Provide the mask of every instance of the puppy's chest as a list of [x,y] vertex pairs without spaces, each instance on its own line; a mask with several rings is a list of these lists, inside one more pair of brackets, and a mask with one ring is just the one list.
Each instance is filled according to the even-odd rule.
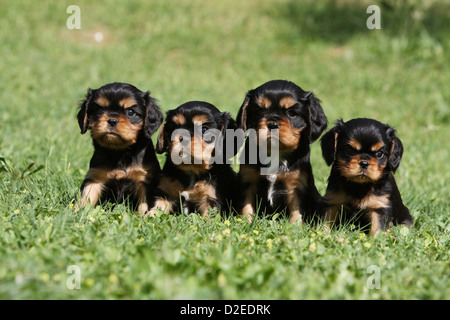
[[358,210],[373,210],[387,208],[391,206],[389,194],[377,195],[371,192],[364,196],[360,198],[349,195],[343,192],[328,191],[324,198],[325,202],[329,205],[338,206],[343,206],[349,209]]
[[266,183],[268,184],[267,192],[267,196],[269,203],[273,206],[279,202],[285,202],[287,197],[295,193],[304,191],[307,185],[307,174],[297,169],[295,170],[287,171],[269,175],[265,176]]
[[151,169],[141,164],[129,166],[126,167],[113,169],[107,168],[91,168],[86,177],[97,182],[101,182],[105,183],[109,181],[131,180],[137,183],[142,183],[147,181],[151,174]]

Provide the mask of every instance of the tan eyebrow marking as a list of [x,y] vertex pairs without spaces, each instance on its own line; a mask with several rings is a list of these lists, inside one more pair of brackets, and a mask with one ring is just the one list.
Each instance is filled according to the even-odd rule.
[[178,125],[184,125],[186,123],[186,119],[184,115],[179,113],[179,114],[174,115],[172,118],[173,122]]
[[130,97],[125,97],[127,98],[124,98],[119,101],[119,105],[125,109],[129,108],[137,104],[137,103],[134,98]]
[[201,115],[197,115],[193,116],[192,121],[194,124],[197,123],[202,124],[208,122],[209,122],[209,120],[207,116],[205,115],[199,114]]
[[102,95],[101,95],[96,99],[93,101],[98,105],[102,107],[108,107],[110,103],[109,99]]
[[377,151],[384,147],[386,145],[382,142],[378,142],[374,144],[371,148],[372,151]]
[[257,104],[262,108],[269,108],[271,106],[272,102],[271,103],[270,99],[263,95],[264,96],[259,96],[256,100]]
[[360,151],[362,147],[360,142],[355,140],[350,140],[348,143],[350,146],[359,151],[359,149]]
[[286,96],[280,100],[280,106],[286,109],[287,109],[293,106],[293,105],[297,104],[297,101],[293,98],[289,96]]

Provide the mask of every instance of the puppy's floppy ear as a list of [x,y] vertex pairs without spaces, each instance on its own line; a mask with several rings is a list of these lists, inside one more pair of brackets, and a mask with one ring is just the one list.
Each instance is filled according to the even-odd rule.
[[93,90],[89,88],[86,96],[85,100],[82,101],[81,105],[80,110],[77,115],[79,126],[81,130],[81,134],[87,133],[86,132],[89,126],[88,121],[88,107],[94,94],[95,90]]
[[165,152],[167,148],[167,144],[165,140],[164,129],[166,122],[164,122],[161,127],[157,140],[155,151],[160,154],[161,154]]
[[247,129],[247,108],[251,97],[254,93],[254,89],[247,92],[247,93],[243,103],[239,110],[236,120],[236,123],[238,127],[243,129],[245,132]]
[[[221,130],[223,137],[223,148],[222,146],[223,154],[227,157],[225,158],[230,158],[237,154],[237,150],[238,152],[238,147],[236,143],[234,143],[234,135],[230,137],[227,138],[227,133],[226,129],[232,129],[234,134],[234,132],[238,127],[236,123],[229,113],[227,112],[222,112],[220,116],[222,120],[223,125]],[[233,154],[226,154],[227,146],[227,144],[233,145],[232,152],[233,150]],[[224,159],[225,162],[228,159]]]
[[336,126],[329,130],[321,139],[321,143],[322,155],[328,166],[330,166],[334,161],[336,157],[337,145],[339,135],[341,131],[341,127],[344,123],[341,119],[337,121]]
[[142,97],[145,103],[146,109],[146,114],[144,122],[144,132],[147,138],[149,138],[157,131],[163,120],[163,115],[159,107],[156,103],[156,100],[150,97],[150,91],[142,93]]
[[310,117],[310,143],[312,143],[318,139],[323,132],[327,127],[327,118],[320,104],[320,100],[314,96],[313,92],[306,92],[306,94],[300,99],[307,103],[309,107]]
[[394,172],[397,170],[400,164],[401,159],[404,151],[402,143],[399,138],[396,137],[395,132],[396,132],[394,128],[390,127],[388,127],[386,134],[391,141],[391,145],[389,158],[388,162],[389,162],[390,169]]

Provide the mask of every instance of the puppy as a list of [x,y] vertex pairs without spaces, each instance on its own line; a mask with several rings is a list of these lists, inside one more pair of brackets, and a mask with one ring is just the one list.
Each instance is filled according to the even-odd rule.
[[[294,83],[283,80],[272,80],[255,89],[249,91],[238,113],[237,120],[237,125],[249,134],[244,147],[245,156],[241,156],[240,170],[238,176],[242,191],[240,202],[240,214],[246,217],[251,222],[258,208],[264,213],[270,214],[287,210],[290,223],[300,223],[306,218],[310,218],[315,214],[320,196],[315,186],[310,160],[310,144],[317,140],[327,125],[327,119],[319,102],[312,92],[306,92]],[[267,149],[269,161],[260,156]],[[276,143],[277,154],[272,154],[272,146]],[[262,175],[263,169],[267,169],[268,163],[272,168]],[[256,142],[252,141],[250,131],[256,136]],[[279,138],[272,140],[277,134]],[[259,155],[255,161],[255,154]],[[279,164],[274,166],[274,162]]]
[[[166,152],[166,160],[150,213],[153,217],[158,208],[165,213],[182,211],[186,213],[197,212],[207,217],[211,209],[215,208],[219,210],[224,209],[230,211],[236,188],[236,175],[227,162],[227,158],[225,154],[226,134],[227,129],[236,129],[236,125],[229,113],[221,112],[214,106],[206,102],[192,101],[184,104],[175,109],[168,112],[164,123],[159,133],[156,152],[161,153]],[[234,148],[229,157],[235,156]]]
[[90,129],[93,142],[94,151],[89,170],[81,186],[81,200],[78,207],[84,207],[89,203],[93,206],[100,202],[121,202],[128,200],[132,207],[142,213],[148,212],[147,195],[149,189],[158,177],[160,169],[151,139],[152,134],[159,128],[163,118],[162,112],[148,91],[144,92],[129,84],[123,83],[112,83],[95,90],[89,89],[77,117],[82,135]]
[[362,226],[370,226],[370,233],[373,237],[382,230],[387,230],[393,224],[404,224],[409,226],[414,222],[408,209],[403,203],[393,175],[399,166],[403,151],[402,142],[397,138],[395,129],[372,119],[359,118],[345,122],[338,120],[335,127],[328,131],[321,139],[322,154],[327,164],[332,166],[327,189],[323,201],[323,208],[324,220],[332,226],[337,222],[347,221],[353,219]]

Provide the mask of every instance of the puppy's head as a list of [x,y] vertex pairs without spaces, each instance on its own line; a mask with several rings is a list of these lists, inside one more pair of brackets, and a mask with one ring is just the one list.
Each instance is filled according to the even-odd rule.
[[95,142],[102,147],[117,150],[124,149],[134,144],[138,139],[141,136],[148,140],[161,124],[163,115],[156,103],[154,99],[150,97],[150,92],[143,92],[130,84],[120,83],[112,83],[103,86],[97,90],[89,89],[85,99],[77,116],[82,135],[91,128],[91,135]]
[[321,139],[322,155],[329,166],[334,162],[341,176],[345,177],[348,181],[360,183],[373,183],[377,181],[390,171],[395,172],[399,166],[403,151],[403,147],[401,141],[395,136],[395,129],[389,126],[372,119],[360,118],[345,122],[338,120],[335,127],[326,133]]
[[181,170],[197,173],[203,172],[210,169],[211,165],[220,158],[220,163],[223,163],[226,144],[225,140],[226,134],[226,129],[236,129],[236,124],[228,112],[221,112],[214,106],[206,102],[198,101],[192,101],[184,104],[175,109],[168,112],[164,123],[159,133],[156,152],[161,153],[167,151],[172,160]]
[[272,130],[279,129],[279,146],[281,152],[289,152],[297,149],[301,141],[308,144],[314,142],[326,128],[327,124],[327,119],[319,102],[312,92],[307,92],[303,90],[295,84],[291,82],[283,80],[272,80],[255,89],[248,92],[237,116],[237,125],[245,130],[252,128],[258,132],[258,137],[265,138],[270,138]]

